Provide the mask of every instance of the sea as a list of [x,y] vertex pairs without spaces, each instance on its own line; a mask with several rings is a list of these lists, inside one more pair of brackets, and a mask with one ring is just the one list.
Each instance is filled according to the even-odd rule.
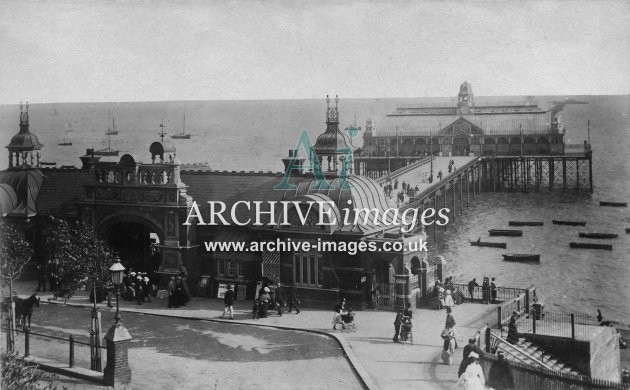
[[[447,274],[454,276],[456,282],[465,283],[475,276],[479,282],[484,276],[496,277],[499,286],[523,287],[536,286],[538,295],[548,310],[573,311],[595,316],[598,308],[606,319],[630,325],[630,234],[625,234],[625,228],[630,228],[630,212],[628,208],[600,207],[599,200],[630,202],[630,95],[611,96],[512,96],[476,98],[476,104],[536,104],[546,109],[551,102],[572,99],[589,103],[567,105],[561,113],[567,130],[566,143],[581,144],[589,137],[586,121],[590,121],[590,140],[592,145],[594,190],[593,194],[555,193],[483,193],[438,235],[438,240],[428,242],[431,255],[443,255],[448,263]],[[295,145],[302,130],[306,130],[313,142],[325,129],[326,99],[291,100],[208,101],[32,104],[29,108],[31,130],[44,145],[40,153],[42,162],[56,162],[58,166],[80,166],[79,158],[88,148],[101,149],[108,147],[106,133],[113,117],[119,134],[111,137],[111,148],[133,155],[136,161],[150,162],[149,144],[159,140],[160,124],[165,124],[166,140],[175,144],[177,157],[184,163],[231,171],[282,171],[282,160]],[[342,99],[339,103],[341,129],[353,125],[364,127],[368,118],[389,113],[399,106],[454,105],[454,98],[385,98],[381,99]],[[509,252],[542,254],[540,264],[504,262],[496,249],[471,247],[468,241],[487,236],[487,229],[508,227],[508,220],[544,221],[543,227],[523,227],[523,237],[508,238]],[[613,251],[569,249],[568,242],[575,241],[580,231],[619,233],[619,238],[605,241],[613,245]],[[19,105],[0,105],[0,144],[5,147],[19,128]],[[571,219],[588,221],[585,227],[560,226],[551,224],[552,219]],[[190,140],[173,140],[170,135],[183,131],[185,115],[185,131],[193,134]],[[7,169],[8,153],[0,161],[0,169]],[[361,137],[356,137],[353,146],[362,147]],[[71,140],[72,146],[57,145]],[[115,160],[119,157],[107,157],[102,160]]]

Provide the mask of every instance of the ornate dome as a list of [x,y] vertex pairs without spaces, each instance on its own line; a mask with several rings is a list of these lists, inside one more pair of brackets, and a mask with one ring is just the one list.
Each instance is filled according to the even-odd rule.
[[[357,213],[353,209],[377,209],[379,213],[379,219],[381,219],[383,212],[391,206],[382,188],[374,181],[368,178],[360,176],[350,175],[345,180],[350,189],[340,189],[340,178],[329,179],[332,189],[320,189],[312,188],[316,180],[310,180],[301,182],[297,184],[297,190],[290,190],[285,192],[282,200],[287,200],[314,199],[316,197],[334,202],[335,206],[333,214],[338,215],[336,231],[359,232],[368,233],[376,231],[381,231],[384,227],[389,228],[393,225],[385,226],[383,224],[377,225],[373,225],[373,213],[366,225],[364,222],[364,213],[359,216],[357,225],[352,224],[344,226],[342,217],[347,213],[343,209],[349,209],[349,214],[348,221],[353,222]],[[388,220],[391,222],[393,216],[390,212]]]

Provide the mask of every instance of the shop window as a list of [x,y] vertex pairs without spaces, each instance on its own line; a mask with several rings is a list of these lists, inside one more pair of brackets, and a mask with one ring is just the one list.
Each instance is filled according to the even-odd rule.
[[231,260],[225,259],[217,259],[217,274],[221,276],[229,276],[234,277],[238,276],[240,277],[244,276],[243,266],[239,260],[229,259]]

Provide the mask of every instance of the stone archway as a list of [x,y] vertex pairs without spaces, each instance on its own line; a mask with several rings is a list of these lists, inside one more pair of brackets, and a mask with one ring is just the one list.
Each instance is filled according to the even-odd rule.
[[[123,264],[128,268],[152,273],[158,270],[161,259],[157,245],[164,243],[164,233],[162,228],[158,223],[148,216],[134,213],[129,213],[121,212],[108,217],[103,220],[96,226],[96,230],[99,237],[107,242],[114,251],[117,252]],[[151,232],[157,236],[157,242],[152,241],[151,236]]]

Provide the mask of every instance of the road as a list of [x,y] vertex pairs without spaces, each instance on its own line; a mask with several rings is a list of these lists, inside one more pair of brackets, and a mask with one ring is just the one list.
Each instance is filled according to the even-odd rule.
[[[327,337],[311,333],[200,320],[189,320],[136,313],[122,313],[122,322],[132,336],[129,352],[129,359],[132,370],[132,388],[168,389],[175,388],[257,389],[262,386],[277,389],[293,389],[299,383],[301,388],[310,389],[332,388],[357,389],[361,388],[352,370],[336,342]],[[72,334],[77,341],[88,341],[91,310],[87,308],[42,304],[33,315],[31,331],[66,338]],[[31,355],[61,361],[68,361],[68,342],[31,336],[30,347]],[[75,365],[89,368],[89,347],[76,344],[75,349]],[[112,312],[102,312],[103,336],[114,321]],[[17,348],[23,352],[23,337],[19,337]]]

